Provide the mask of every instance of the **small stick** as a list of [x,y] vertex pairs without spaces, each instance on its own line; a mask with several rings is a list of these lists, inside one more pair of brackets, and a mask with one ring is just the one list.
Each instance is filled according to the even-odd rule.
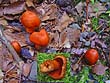
[[12,55],[15,60],[19,63],[21,60],[19,56],[16,52],[12,45],[10,43],[6,38],[4,34],[3,33],[3,28],[4,27],[0,26],[0,36],[1,42],[3,42],[6,46]]

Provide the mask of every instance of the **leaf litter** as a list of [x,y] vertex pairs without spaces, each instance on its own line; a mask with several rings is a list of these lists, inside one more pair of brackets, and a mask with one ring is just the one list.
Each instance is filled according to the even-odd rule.
[[[110,57],[109,54],[105,53],[106,51],[104,50],[110,51],[110,44],[108,44],[109,40],[110,40],[109,35],[110,37],[110,30],[106,20],[102,21],[100,18],[97,29],[101,31],[98,33],[94,31],[91,22],[93,16],[97,18],[99,16],[107,10],[105,6],[100,2],[95,3],[94,5],[90,3],[88,9],[89,18],[90,22],[90,25],[89,25],[85,23],[86,13],[86,8],[85,10],[86,3],[84,2],[79,2],[78,4],[74,4],[73,5],[72,0],[68,0],[68,4],[66,0],[57,0],[55,1],[43,0],[39,3],[35,0],[30,1],[28,0],[24,1],[12,0],[14,1],[10,0],[5,2],[1,1],[2,6],[1,4],[0,11],[1,9],[0,16],[0,24],[5,26],[5,28],[4,33],[9,42],[10,41],[17,40],[23,48],[27,48],[27,52],[25,53],[30,53],[30,57],[32,58],[28,58],[24,57],[20,54],[20,56],[19,56],[25,63],[23,68],[25,72],[22,72],[23,76],[19,74],[19,69],[17,64],[13,64],[14,62],[12,55],[10,53],[6,47],[1,43],[0,51],[1,56],[0,57],[0,62],[4,64],[0,64],[0,67],[3,72],[1,72],[6,74],[4,75],[3,73],[4,81],[3,79],[1,80],[5,82],[3,83],[18,83],[18,81],[22,81],[25,83],[24,81],[33,80],[35,81],[38,78],[34,79],[37,74],[38,73],[34,69],[36,68],[35,67],[31,65],[37,65],[36,58],[36,54],[34,53],[41,52],[51,53],[60,52],[67,52],[71,54],[70,59],[71,65],[70,69],[71,69],[70,73],[77,76],[83,69],[84,66],[87,66],[84,61],[82,57],[89,47],[90,48],[96,48],[100,52],[99,61],[103,60],[106,64],[110,64],[110,58],[108,62],[107,61],[106,56]],[[35,49],[33,44],[29,41],[28,36],[29,38],[29,34],[27,34],[23,28],[23,26],[18,22],[19,20],[20,15],[26,10],[31,8],[38,13],[42,22],[40,28],[44,28],[48,31],[50,39],[49,45],[45,48],[43,48],[39,51]],[[104,65],[101,63],[96,65],[92,68],[92,72],[98,75],[104,75],[106,71],[106,70],[110,69],[108,65]],[[33,71],[37,73],[34,76]],[[106,83],[110,80],[110,79],[107,79]],[[104,25],[99,26],[103,23],[104,21]],[[81,78],[82,80],[83,76],[83,74]],[[97,9],[94,7],[98,7]],[[32,50],[32,54],[30,51]],[[84,27],[81,26],[84,25]],[[85,79],[87,78],[86,76]]]

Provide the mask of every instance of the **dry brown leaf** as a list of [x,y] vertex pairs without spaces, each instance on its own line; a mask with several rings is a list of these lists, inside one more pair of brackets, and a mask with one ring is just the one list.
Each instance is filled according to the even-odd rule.
[[31,69],[31,65],[33,65],[29,63],[25,63],[23,66],[23,74],[24,76],[28,76],[30,72]]
[[59,18],[58,25],[53,29],[56,30],[57,30],[61,32],[71,23],[75,21],[74,20],[73,18],[68,16],[66,12],[64,12],[62,17],[61,18],[60,20]]
[[29,7],[35,7],[32,1],[33,0],[26,0],[26,5]]
[[25,34],[27,34],[25,32],[13,33],[12,34],[11,29],[6,29],[4,32],[4,33],[6,37],[10,42],[15,40],[19,42],[21,46],[26,46],[27,45],[26,42]]
[[73,43],[78,41],[78,40],[80,36],[80,30],[71,28],[67,28],[62,32],[61,32],[59,40],[59,45],[65,44],[63,43],[68,40],[69,40],[69,42]]
[[58,45],[59,41],[59,33],[57,31],[54,33],[49,33],[50,41],[50,42],[49,46],[52,47],[58,47],[59,43]]
[[0,7],[0,16],[3,16],[3,7]]
[[11,4],[10,5],[5,7],[3,11],[4,11],[4,14],[11,14],[12,15],[19,14],[24,11],[25,5],[25,3],[20,1],[16,2],[15,2]]
[[7,21],[5,19],[1,18],[0,20],[0,24],[5,26],[8,25]]
[[106,70],[109,68],[103,65],[104,64],[98,63],[100,64],[96,64],[92,69],[92,72],[98,75],[104,75]]
[[13,3],[19,1],[17,0],[10,0],[10,3]]
[[49,4],[51,5],[47,5],[43,10],[45,11],[45,13],[42,17],[41,19],[42,21],[51,20],[55,19],[58,11],[56,4]]
[[7,82],[10,83],[19,83],[19,80],[12,78],[14,79],[11,79]]
[[[103,5],[101,4],[103,3],[98,2],[93,5],[91,4],[88,5],[88,11],[89,17],[91,17],[96,16],[96,18],[98,14],[99,15],[103,13],[105,13],[106,9],[107,10],[105,6]],[[80,2],[79,4],[78,2],[78,6],[77,4],[75,8],[77,9],[77,10],[80,16],[84,15],[83,14],[83,12],[82,14],[84,6],[86,6],[86,3],[84,2]]]

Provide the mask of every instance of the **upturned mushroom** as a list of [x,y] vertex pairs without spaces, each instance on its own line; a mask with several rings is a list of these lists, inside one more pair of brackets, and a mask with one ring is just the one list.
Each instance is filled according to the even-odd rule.
[[57,56],[52,60],[47,60],[40,65],[40,71],[43,73],[47,73],[51,78],[56,79],[56,80],[61,79],[65,76],[66,68],[67,61],[65,57],[63,55],[59,55]]

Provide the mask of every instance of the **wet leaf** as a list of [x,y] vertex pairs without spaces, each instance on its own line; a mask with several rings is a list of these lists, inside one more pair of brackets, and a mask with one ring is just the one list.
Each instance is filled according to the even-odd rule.
[[100,64],[96,64],[92,69],[92,72],[98,75],[104,75],[106,70],[109,68],[103,65],[104,64],[98,63]]

